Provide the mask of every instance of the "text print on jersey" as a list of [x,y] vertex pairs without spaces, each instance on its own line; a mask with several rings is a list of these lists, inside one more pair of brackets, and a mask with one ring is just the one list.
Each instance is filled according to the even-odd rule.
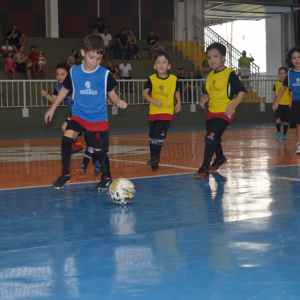
[[85,85],[87,89],[85,90],[80,90],[80,94],[96,95],[98,94],[98,91],[96,90],[92,90],[91,87],[91,83],[88,81],[86,81]]

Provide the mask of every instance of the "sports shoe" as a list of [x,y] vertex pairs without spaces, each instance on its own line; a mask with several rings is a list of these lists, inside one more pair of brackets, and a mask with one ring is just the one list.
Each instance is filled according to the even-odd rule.
[[98,191],[102,191],[107,190],[112,182],[112,178],[110,177],[105,177],[107,178],[102,178],[101,180],[95,188]]
[[98,160],[97,161],[93,163],[94,169],[95,174],[100,174],[102,170],[101,171],[101,166]]
[[151,157],[151,159],[146,163],[149,165],[159,164],[160,162],[160,158],[159,158],[155,156]]
[[220,160],[217,160],[217,157],[212,164],[209,169],[210,171],[214,171],[218,170],[220,166],[227,162],[227,160],[225,156],[222,156],[224,157]]
[[282,140],[287,140],[287,138],[286,134],[282,134]]
[[72,149],[72,154],[78,153],[79,152],[83,150],[84,148],[83,144],[81,143],[74,143],[74,145]]
[[280,139],[281,133],[282,132],[278,131],[275,136],[275,139],[278,140]]
[[300,154],[300,143],[297,143],[297,149],[295,153],[296,154]]
[[87,168],[86,168],[84,164],[82,164],[77,168],[77,172],[81,175],[86,175]]
[[70,182],[71,181],[71,177],[70,174],[61,174],[60,176],[54,184],[53,183],[53,188],[56,189],[60,189],[64,188],[64,186],[65,184]]
[[209,177],[209,170],[203,167],[202,167],[200,168],[199,168],[197,172],[194,176],[194,178],[205,178]]
[[158,170],[159,166],[159,164],[154,164],[152,165],[151,166],[152,170],[154,171]]

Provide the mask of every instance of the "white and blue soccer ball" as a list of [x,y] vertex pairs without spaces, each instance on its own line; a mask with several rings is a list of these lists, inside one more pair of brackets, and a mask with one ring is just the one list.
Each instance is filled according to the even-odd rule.
[[124,178],[118,178],[120,179],[113,180],[109,188],[109,195],[113,202],[117,203],[115,204],[123,205],[127,204],[132,201],[134,197],[136,192],[134,184],[129,180]]

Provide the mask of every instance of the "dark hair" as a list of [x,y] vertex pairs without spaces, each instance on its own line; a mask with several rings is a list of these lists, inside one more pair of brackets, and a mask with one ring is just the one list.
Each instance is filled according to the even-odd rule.
[[25,49],[25,45],[23,44],[19,45],[17,45],[17,49],[20,50],[20,49],[23,45]]
[[79,60],[77,59],[81,60],[78,56],[75,60]]
[[6,40],[8,41],[10,40],[6,38],[4,40],[4,44]]
[[16,23],[12,23],[11,27],[16,26],[18,25]]
[[168,53],[164,52],[159,52],[154,56],[154,60],[155,62],[158,58],[159,57],[163,56],[167,59],[169,64],[170,64],[170,57]]
[[103,31],[104,30],[109,28],[108,27],[104,27]]
[[127,28],[123,28],[122,31],[127,30]]
[[189,73],[191,72],[195,73],[194,72],[193,70],[190,70]]
[[106,59],[104,57],[100,60],[105,61],[106,61]]
[[103,17],[99,17],[98,20],[98,21],[102,21],[103,23]]
[[204,63],[207,62],[208,63],[207,59],[206,61],[205,59],[202,64],[203,68],[204,67]]
[[58,64],[57,64],[55,69],[57,70],[58,69],[63,69],[67,71],[68,73],[70,69],[70,66],[66,63],[60,63]]
[[105,51],[105,44],[103,39],[100,35],[96,34],[91,34],[84,38],[84,46],[83,48],[85,52],[90,51],[94,51],[98,54],[100,54],[104,55]]
[[295,46],[297,47],[293,47],[292,50],[291,48],[287,54],[286,62],[287,64],[290,68],[294,68],[294,66],[291,62],[291,58],[293,53],[295,52],[299,52],[300,54],[300,48],[299,46]]
[[113,64],[113,61],[109,60],[111,61],[107,61]]
[[12,51],[10,50],[6,53],[6,57],[9,57],[8,54],[11,53],[13,58],[13,56],[14,56]]
[[125,57],[124,56],[123,60],[127,60],[127,61],[129,60]]
[[31,46],[30,49],[31,50],[33,48],[37,48],[35,46]]
[[210,45],[209,45],[206,50],[206,55],[210,50],[214,49],[218,50],[222,56],[226,56],[226,47],[223,45],[219,43],[214,43]]
[[286,67],[281,67],[278,69],[278,73],[282,70],[286,71],[287,74],[288,70]]
[[77,53],[75,56],[75,60],[79,57],[78,54],[78,50],[76,49],[72,49],[71,53],[72,51],[72,54],[75,50]]

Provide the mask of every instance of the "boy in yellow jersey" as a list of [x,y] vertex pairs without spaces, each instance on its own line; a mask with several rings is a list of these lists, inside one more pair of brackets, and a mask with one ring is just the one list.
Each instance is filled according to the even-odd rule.
[[282,140],[287,140],[287,138],[286,134],[288,129],[288,125],[290,121],[290,111],[291,111],[289,106],[291,101],[289,91],[289,89],[286,89],[282,95],[280,99],[277,109],[274,105],[276,101],[276,97],[287,75],[288,71],[287,67],[282,67],[278,69],[278,74],[280,81],[275,82],[274,87],[273,89],[275,93],[274,96],[273,105],[273,109],[275,113],[276,123],[277,132],[275,136],[276,141],[280,139],[281,133],[280,126],[281,128],[281,121],[285,122],[284,123],[284,130],[282,136]]
[[[238,78],[234,71],[224,65],[226,53],[226,47],[223,45],[218,43],[214,43],[207,47],[206,54],[209,65],[212,70],[207,77],[206,86],[206,92],[200,100],[200,105],[204,110],[206,101],[209,106],[207,113],[207,119],[206,123],[207,131],[205,138],[205,146],[204,157],[202,165],[194,176],[196,178],[205,178],[209,176],[209,170],[215,171],[228,160],[224,156],[221,144],[221,138],[226,128],[232,121],[236,114],[235,109],[238,104],[242,101],[246,94],[246,89]],[[210,165],[214,152],[216,155],[215,161]]]
[[165,52],[159,52],[154,58],[154,69],[158,72],[149,77],[142,94],[145,100],[150,103],[149,114],[149,123],[150,131],[149,135],[150,155],[151,159],[146,163],[151,166],[153,170],[157,170],[159,167],[161,148],[162,150],[163,141],[166,137],[169,124],[173,119],[174,109],[174,95],[178,103],[175,105],[175,114],[181,111],[181,100],[178,81],[177,77],[171,74],[168,74],[168,70],[171,68],[170,61],[170,56]]

